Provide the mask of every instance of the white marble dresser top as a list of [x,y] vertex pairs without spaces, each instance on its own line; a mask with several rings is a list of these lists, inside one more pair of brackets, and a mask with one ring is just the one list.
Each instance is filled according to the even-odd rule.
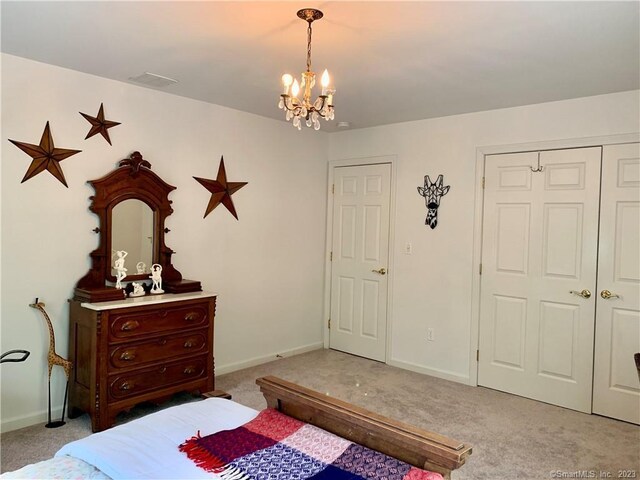
[[146,295],[139,297],[132,297],[121,300],[101,302],[91,303],[86,302],[81,304],[82,307],[93,310],[98,311],[122,308],[126,308],[136,306],[143,306],[174,302],[178,301],[198,299],[212,297],[216,297],[218,293],[206,292],[189,292],[191,293],[170,294],[172,293]]

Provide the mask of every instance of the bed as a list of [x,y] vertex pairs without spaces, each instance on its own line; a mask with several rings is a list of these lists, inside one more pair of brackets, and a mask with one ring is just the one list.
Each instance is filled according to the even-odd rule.
[[[219,434],[253,422],[263,413],[223,398],[208,398],[204,400],[172,407],[67,444],[51,459],[1,475],[3,479],[26,478],[81,478],[99,480],[129,478],[152,479],[191,479],[232,478],[207,472],[190,459],[178,448],[190,438]],[[472,451],[469,445],[380,415],[312,390],[272,376],[255,380],[267,402],[268,410],[263,411],[285,414],[291,421],[301,421],[341,437],[344,442],[359,444],[387,455],[415,467],[439,474],[445,479],[450,479],[451,471],[462,466]]]

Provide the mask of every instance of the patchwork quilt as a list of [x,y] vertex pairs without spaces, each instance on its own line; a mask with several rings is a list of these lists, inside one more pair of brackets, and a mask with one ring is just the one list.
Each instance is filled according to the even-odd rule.
[[226,480],[355,480],[368,479],[391,480],[443,480],[440,474],[422,470],[383,454],[354,443],[318,428],[287,416],[273,409],[265,409],[254,419],[235,429],[222,431],[202,437],[199,432],[179,446],[180,450],[201,468]]

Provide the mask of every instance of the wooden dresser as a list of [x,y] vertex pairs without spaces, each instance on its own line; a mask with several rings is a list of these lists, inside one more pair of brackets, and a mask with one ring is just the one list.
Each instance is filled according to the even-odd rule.
[[216,295],[210,293],[197,292],[191,293],[147,296],[117,301],[90,303],[73,300],[70,306],[70,323],[69,358],[74,364],[69,387],[69,416],[73,418],[83,412],[90,413],[93,432],[100,431],[112,426],[118,413],[144,401],[163,402],[176,392],[185,391],[204,393],[215,389],[213,347],[213,332]]

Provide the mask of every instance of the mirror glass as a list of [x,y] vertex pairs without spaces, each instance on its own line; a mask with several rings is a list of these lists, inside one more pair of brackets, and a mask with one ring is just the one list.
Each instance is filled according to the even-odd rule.
[[111,268],[112,275],[116,276],[115,263],[122,256],[118,252],[128,252],[124,258],[124,266],[127,276],[149,273],[153,260],[153,241],[154,213],[146,203],[135,199],[128,199],[119,203],[112,208],[111,224],[112,228],[111,243],[111,251],[112,255]]

